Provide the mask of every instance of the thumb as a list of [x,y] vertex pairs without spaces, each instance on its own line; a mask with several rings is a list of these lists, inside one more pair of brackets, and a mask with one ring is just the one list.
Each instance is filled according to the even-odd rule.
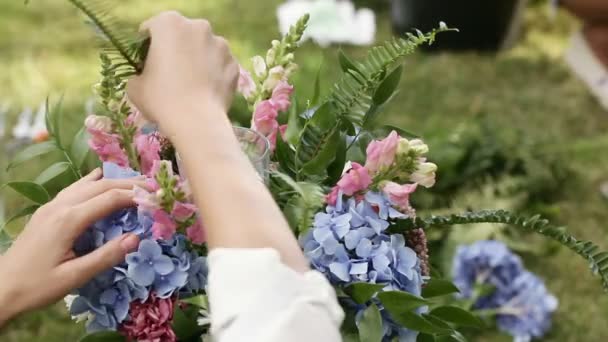
[[111,268],[124,261],[127,254],[137,249],[139,242],[139,236],[132,234],[125,234],[120,237],[110,241],[101,247],[86,255],[72,260],[62,264],[58,270],[64,286],[70,290],[76,288],[80,287],[99,274]]

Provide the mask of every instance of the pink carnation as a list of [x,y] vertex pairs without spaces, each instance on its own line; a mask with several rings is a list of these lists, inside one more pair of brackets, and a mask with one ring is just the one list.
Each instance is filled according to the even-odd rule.
[[204,227],[202,224],[200,219],[197,219],[194,224],[186,229],[186,233],[187,237],[191,240],[192,243],[197,244],[201,244],[205,242],[206,240],[206,236]]
[[344,174],[340,180],[337,185],[343,192],[346,196],[351,196],[357,192],[364,190],[372,183],[372,180],[367,169],[359,164],[354,162],[353,161],[351,170]]
[[159,209],[153,212],[153,220],[154,222],[151,228],[152,229],[153,237],[156,239],[162,239],[167,240],[172,238],[176,231],[177,227],[176,223],[172,219],[163,209]]
[[238,87],[237,85],[238,90],[245,98],[249,99],[252,95],[256,88],[256,85],[253,80],[250,73],[242,67],[238,67],[240,72],[239,74]]
[[398,134],[393,130],[386,138],[380,141],[372,141],[367,148],[367,158],[365,166],[372,174],[380,170],[381,168],[390,166],[394,161],[400,138]]
[[273,104],[274,104],[278,111],[283,112],[287,110],[291,104],[290,97],[293,92],[293,87],[285,81],[280,81],[274,90],[273,89],[271,100]]
[[161,147],[160,143],[156,134],[146,135],[142,134],[135,137],[135,146],[140,157],[141,169],[142,173],[151,176],[153,170],[154,162],[160,160],[160,153]]
[[176,220],[179,222],[183,222],[191,218],[197,210],[197,207],[194,205],[189,203],[185,203],[179,202],[176,201],[173,208],[171,215]]
[[129,166],[128,158],[121,146],[118,135],[95,129],[87,128],[87,130],[91,137],[88,143],[90,148],[97,154],[101,161],[106,162],[111,162],[117,164],[118,166],[125,167]]
[[129,341],[148,342],[173,342],[177,341],[176,335],[172,329],[172,323],[174,308],[174,299],[170,298],[162,299],[158,298],[152,293],[147,301],[143,303],[136,301],[131,302],[129,310],[129,319],[121,324],[120,329],[121,333],[125,335]]
[[255,110],[254,117],[254,126],[257,131],[264,135],[268,135],[272,133],[278,126],[277,118],[278,114],[277,109],[271,101],[267,100],[259,103]]
[[399,208],[408,211],[411,208],[409,200],[410,195],[416,191],[418,184],[410,184],[400,185],[396,183],[392,182],[387,182],[382,188],[383,192],[387,195],[392,203]]

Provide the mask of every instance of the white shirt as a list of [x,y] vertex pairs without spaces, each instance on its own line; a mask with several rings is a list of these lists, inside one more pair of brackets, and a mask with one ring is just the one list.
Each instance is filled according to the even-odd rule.
[[341,338],[339,331],[344,315],[337,301],[335,291],[324,276],[315,270],[303,274],[296,272],[282,263],[278,252],[272,249],[215,249],[210,252],[208,258],[209,269],[208,290],[211,315],[211,333],[215,342],[340,342]]

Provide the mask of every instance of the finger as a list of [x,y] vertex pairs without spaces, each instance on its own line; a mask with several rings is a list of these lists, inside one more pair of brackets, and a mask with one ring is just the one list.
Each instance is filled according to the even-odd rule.
[[140,31],[142,34],[146,34],[151,37],[155,35],[159,32],[163,32],[163,27],[166,28],[165,24],[166,25],[174,25],[178,23],[187,21],[188,19],[176,11],[165,11],[143,22],[140,26]]
[[84,256],[67,261],[62,264],[56,269],[58,276],[62,283],[62,287],[68,291],[81,286],[99,274],[111,268],[124,261],[127,254],[137,249],[139,242],[137,235],[131,234],[125,234],[109,242],[90,253]]
[[99,180],[102,176],[103,174],[102,169],[98,167],[83,177],[73,184],[78,184],[86,182]]
[[67,222],[71,223],[70,227],[73,240],[95,222],[104,218],[117,211],[134,205],[132,190],[116,189],[111,189],[93,198],[76,205],[67,210],[66,216]]
[[82,183],[76,187],[70,189],[63,194],[61,200],[63,204],[74,205],[89,200],[103,193],[114,189],[131,190],[136,187],[140,187],[147,189],[148,187],[145,180],[145,176],[138,177],[127,179],[105,179],[86,183]]

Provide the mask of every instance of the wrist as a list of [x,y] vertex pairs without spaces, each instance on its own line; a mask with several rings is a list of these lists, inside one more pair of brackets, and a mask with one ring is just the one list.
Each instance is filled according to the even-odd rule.
[[15,282],[13,277],[8,272],[6,256],[0,256],[0,279],[3,279],[0,282],[0,327],[4,326],[8,321],[20,313],[20,310],[16,302],[17,294],[16,282]]

